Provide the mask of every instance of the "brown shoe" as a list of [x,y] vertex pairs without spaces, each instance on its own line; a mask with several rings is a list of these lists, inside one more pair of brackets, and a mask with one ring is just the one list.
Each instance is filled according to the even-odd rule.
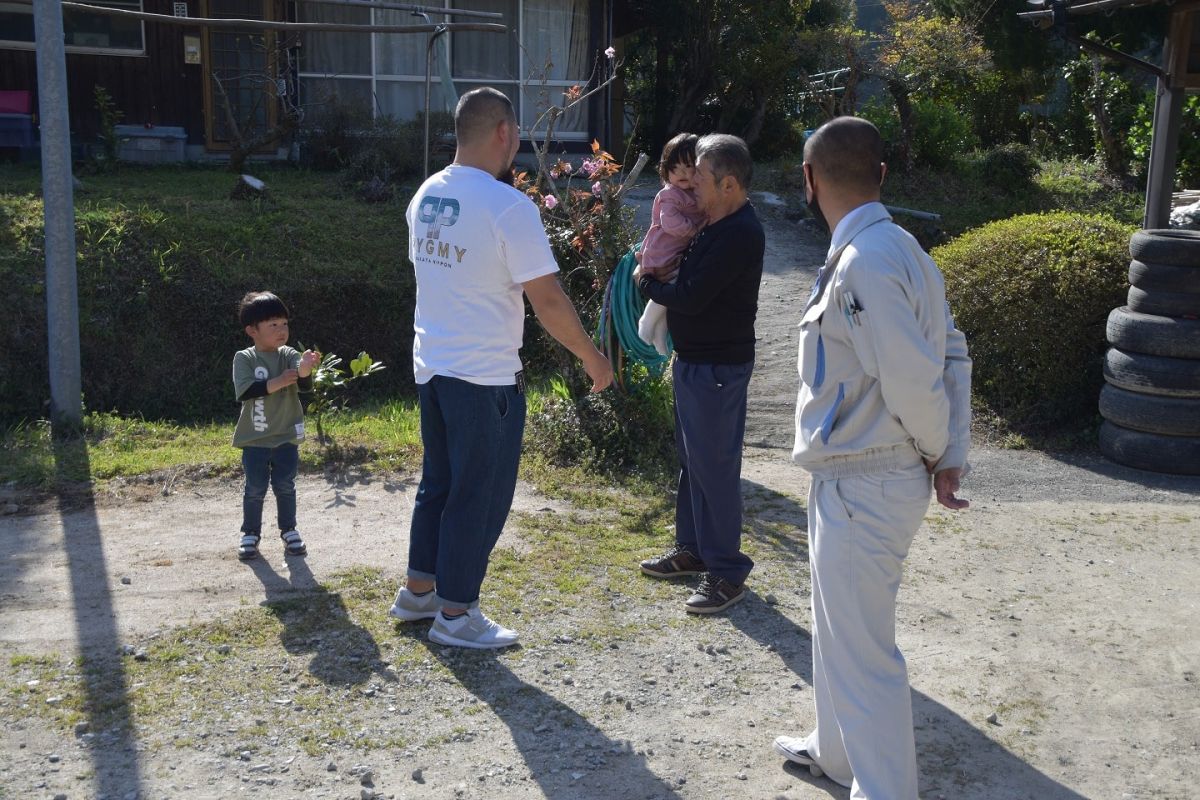
[[696,591],[686,602],[685,609],[688,613],[701,614],[711,614],[720,612],[742,600],[746,593],[743,586],[735,586],[728,581],[706,572],[702,577]]
[[640,562],[641,571],[648,576],[656,578],[668,578],[701,574],[706,571],[706,566],[700,558],[680,545],[676,545],[663,555]]

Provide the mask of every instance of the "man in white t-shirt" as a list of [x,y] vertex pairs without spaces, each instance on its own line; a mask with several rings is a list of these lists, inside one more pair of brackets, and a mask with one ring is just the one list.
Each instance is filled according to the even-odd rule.
[[525,294],[546,331],[581,360],[596,393],[612,382],[611,364],[593,344],[557,279],[558,270],[537,207],[527,196],[498,179],[509,174],[519,143],[519,130],[510,100],[497,90],[484,87],[464,94],[455,111],[457,150],[453,164],[426,180],[408,205],[409,253],[417,278],[413,363],[419,398],[424,451],[423,472],[413,513],[407,579],[388,614],[404,621],[433,619],[428,638],[443,645],[493,649],[516,643],[518,634],[489,620],[478,608],[479,592],[491,554],[509,512],[515,488],[526,411],[523,374],[518,352],[522,342]]

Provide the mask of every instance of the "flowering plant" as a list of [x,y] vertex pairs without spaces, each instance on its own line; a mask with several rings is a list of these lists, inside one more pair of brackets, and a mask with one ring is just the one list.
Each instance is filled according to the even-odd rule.
[[[639,232],[634,229],[632,210],[624,206],[620,197],[623,184],[621,164],[596,141],[592,141],[592,153],[577,169],[561,158],[549,165],[544,177],[520,171],[515,177],[515,185],[529,196],[539,208],[557,262],[564,287],[575,304],[586,326],[594,326],[599,313],[603,292],[618,260],[637,240]],[[545,176],[557,181],[553,188]]]

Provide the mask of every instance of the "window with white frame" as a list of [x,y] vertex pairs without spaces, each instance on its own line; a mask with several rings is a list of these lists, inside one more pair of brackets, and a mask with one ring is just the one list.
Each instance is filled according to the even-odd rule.
[[[63,8],[64,41],[67,51],[116,55],[145,55],[144,25],[142,21],[116,15],[91,13],[77,8]],[[0,47],[16,49],[35,49],[35,39],[32,5],[0,2]],[[132,11],[142,11],[142,0],[89,0],[92,4]]]
[[[589,0],[444,0],[446,8],[501,12],[509,33],[461,32],[443,36],[435,46],[431,75],[430,109],[452,110],[440,86],[447,64],[456,95],[488,84],[507,94],[513,101],[526,136],[550,104],[562,104],[564,94],[574,85],[587,83],[592,60],[589,50]],[[303,42],[301,76],[306,102],[318,106],[313,110],[319,117],[320,107],[339,103],[365,113],[411,119],[423,112],[427,35],[337,32],[308,33]],[[424,19],[403,11],[321,5],[302,1],[298,5],[299,20],[382,25],[421,24]],[[587,139],[588,122],[585,102],[558,121],[556,128],[560,139]]]

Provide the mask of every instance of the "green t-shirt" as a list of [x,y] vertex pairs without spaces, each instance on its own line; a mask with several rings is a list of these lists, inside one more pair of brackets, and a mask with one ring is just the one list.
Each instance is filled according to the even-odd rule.
[[[295,383],[273,393],[244,400],[233,438],[233,446],[275,447],[282,444],[299,443],[304,439],[304,426],[303,411],[299,398],[299,387]],[[281,346],[276,352],[263,352],[251,347],[236,353],[233,360],[233,380],[236,398],[240,398],[255,382],[271,380],[289,369],[298,368],[301,354],[291,347]]]

